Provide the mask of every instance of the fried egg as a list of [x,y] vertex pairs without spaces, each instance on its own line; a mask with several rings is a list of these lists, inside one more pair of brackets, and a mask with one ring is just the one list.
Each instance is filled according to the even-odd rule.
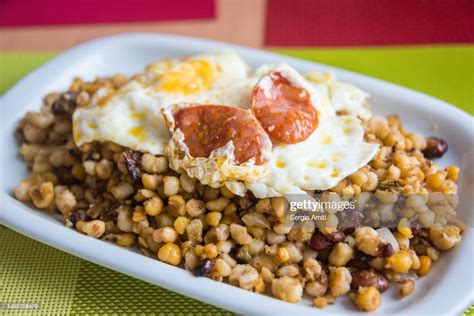
[[[87,106],[77,108],[73,116],[73,133],[76,144],[80,145],[94,141],[110,141],[137,151],[168,156],[171,168],[195,178],[204,184],[216,187],[223,185],[236,194],[243,195],[249,189],[257,197],[286,196],[293,193],[303,193],[307,190],[324,190],[334,187],[340,180],[353,173],[370,161],[377,151],[378,145],[365,142],[363,129],[359,119],[370,117],[370,112],[365,106],[368,94],[351,85],[338,82],[331,76],[311,73],[307,80],[293,68],[285,64],[277,66],[264,65],[253,71],[233,52],[218,52],[179,59],[165,59],[149,65],[145,71],[133,77],[131,81],[119,89],[102,88],[95,93]],[[253,160],[237,164],[234,153],[237,149],[231,141],[214,151],[207,157],[193,157],[186,146],[183,133],[174,129],[173,115],[167,109],[184,104],[205,105],[224,105],[235,106],[251,111],[252,97],[256,83],[264,90],[271,89],[272,82],[265,77],[270,71],[276,71],[293,85],[302,89],[309,94],[311,103],[317,110],[318,126],[309,136],[300,142],[289,144],[274,142],[270,149],[265,149],[265,162],[257,164]]]
[[110,141],[132,149],[157,155],[165,153],[165,148],[171,136],[160,110],[170,105],[183,102],[205,104],[241,105],[247,102],[249,95],[247,78],[249,71],[248,67],[240,57],[231,51],[194,56],[180,60],[176,59],[167,59],[154,63],[147,67],[146,71],[137,75],[127,84],[117,90],[102,88],[92,97],[88,106],[76,109],[73,118],[73,133],[76,144],[80,145],[94,141]]
[[367,99],[369,98],[369,94],[351,84],[337,81],[335,76],[331,73],[312,72],[307,75],[307,79],[313,84],[315,89],[319,91],[328,101],[336,112],[342,114],[353,114],[364,120],[369,119],[372,115],[368,107]]
[[304,190],[325,190],[334,187],[340,180],[353,173],[370,161],[376,153],[378,145],[365,142],[363,128],[356,114],[338,116],[329,96],[326,88],[313,86],[294,69],[287,65],[283,64],[274,69],[291,81],[294,85],[302,87],[309,92],[312,102],[319,114],[319,124],[316,130],[304,141],[293,144],[274,144],[270,159],[262,166],[269,169],[268,176],[258,182],[247,185],[257,198],[276,196],[284,196],[290,194],[304,193]]
[[[181,110],[185,110],[197,106],[190,104],[172,105],[162,110],[164,116],[172,135],[167,150],[170,166],[173,170],[186,173],[191,177],[199,180],[200,183],[216,188],[224,186],[237,195],[243,196],[247,192],[246,184],[257,183],[267,176],[269,171],[266,166],[259,165],[254,157],[246,161],[239,163],[236,155],[234,142],[232,138],[223,145],[212,150],[207,157],[199,157],[193,156],[190,152],[189,143],[192,139],[185,139],[184,133],[178,126],[175,115]],[[250,110],[245,110],[247,116],[253,119],[255,123],[247,129],[258,127],[258,131],[253,132],[243,131],[244,134],[251,135],[251,139],[240,140],[239,144],[253,142],[258,135],[257,132],[261,135],[259,141],[254,144],[261,146],[261,159],[265,161],[268,160],[271,154],[271,141],[253,116]],[[221,125],[225,124],[212,118],[208,118],[214,125],[208,125],[196,117],[196,124],[191,126],[192,130],[199,128],[203,130],[214,129],[218,128],[216,125]],[[210,143],[218,137],[215,133],[212,137],[205,138],[203,143]],[[235,120],[237,116],[226,116],[225,120]],[[224,134],[230,135],[231,129],[226,129]],[[207,136],[210,132],[201,132]],[[244,112],[236,106],[235,109]],[[187,124],[191,123],[188,117]],[[210,112],[208,116],[213,115]],[[205,106],[200,105],[203,109]]]

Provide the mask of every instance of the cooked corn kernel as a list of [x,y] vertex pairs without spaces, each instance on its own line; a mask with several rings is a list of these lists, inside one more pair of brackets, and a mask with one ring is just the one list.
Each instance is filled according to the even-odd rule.
[[431,270],[432,260],[427,256],[421,256],[419,257],[420,261],[420,265],[419,269],[414,270],[417,275],[419,276],[423,276],[427,275],[430,271]]
[[186,230],[186,228],[189,224],[190,223],[190,219],[186,217],[182,216],[181,216],[177,218],[176,219],[173,225],[176,231],[179,235],[183,235]]
[[447,174],[447,179],[451,180],[455,182],[459,181],[458,180],[460,168],[456,166],[450,166],[446,168]]
[[155,196],[151,198],[144,202],[144,208],[146,213],[151,216],[156,216],[162,212],[163,208],[163,201],[157,196]]
[[401,218],[397,227],[398,232],[407,238],[411,239],[413,236],[410,226],[407,219],[406,218]]
[[167,243],[161,247],[158,252],[158,258],[159,260],[176,266],[180,264],[182,260],[182,258],[181,249],[176,244],[172,243]]
[[412,265],[412,260],[410,254],[406,251],[403,250],[396,252],[386,259],[388,264],[387,268],[390,268],[396,272],[401,273],[407,273],[410,269]]
[[279,247],[277,253],[277,257],[280,262],[283,263],[287,262],[290,258],[290,255],[288,249],[284,247]]
[[374,287],[360,287],[357,292],[355,296],[355,301],[358,307],[362,310],[370,312],[375,310],[380,306],[381,302],[381,296],[378,290]]
[[131,233],[125,233],[117,235],[116,236],[116,242],[119,246],[126,247],[130,247],[134,244],[136,239],[135,234]]
[[52,182],[44,182],[43,184],[37,185],[32,186],[29,190],[29,196],[33,202],[35,206],[41,209],[45,209],[51,206],[54,202],[54,187]]
[[405,280],[407,281],[402,281],[399,285],[399,292],[400,298],[404,298],[406,296],[411,295],[415,288],[415,282],[412,280]]

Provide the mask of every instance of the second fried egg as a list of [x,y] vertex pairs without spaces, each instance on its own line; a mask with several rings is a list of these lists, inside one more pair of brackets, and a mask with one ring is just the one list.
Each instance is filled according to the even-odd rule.
[[165,153],[165,148],[171,136],[160,110],[172,104],[187,102],[189,103],[239,105],[248,99],[248,89],[245,85],[248,74],[248,67],[239,56],[232,52],[220,52],[190,57],[181,60],[171,59],[162,60],[147,67],[146,71],[136,76],[126,85],[115,91],[105,88],[99,90],[93,97],[89,105],[76,109],[73,118],[74,139],[77,145],[97,141],[110,141],[138,151],[147,152],[157,155]]

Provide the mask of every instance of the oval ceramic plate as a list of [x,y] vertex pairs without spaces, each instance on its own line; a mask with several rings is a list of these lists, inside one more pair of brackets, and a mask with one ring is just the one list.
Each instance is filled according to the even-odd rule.
[[[196,278],[186,271],[157,261],[109,243],[84,236],[64,226],[62,222],[53,216],[33,209],[13,199],[12,192],[17,182],[28,174],[25,165],[17,153],[18,145],[14,136],[15,126],[26,111],[38,109],[45,94],[51,91],[60,91],[67,88],[73,77],[79,76],[89,80],[98,75],[109,75],[119,72],[131,74],[142,70],[146,64],[161,58],[196,54],[216,50],[232,49],[239,53],[252,67],[263,63],[275,64],[285,61],[304,74],[312,70],[331,71],[342,81],[350,82],[370,93],[373,112],[381,114],[398,113],[408,130],[414,130],[426,135],[433,135],[433,125],[438,127],[437,133],[448,141],[450,150],[440,162],[441,165],[455,164],[462,165],[465,170],[462,174],[460,216],[472,228],[473,143],[473,117],[446,103],[423,94],[375,79],[335,68],[254,49],[210,41],[183,37],[136,33],[98,39],[79,46],[60,55],[31,73],[19,82],[2,97],[1,136],[2,143],[1,156],[2,175],[1,180],[1,219],[3,224],[32,238],[95,263],[217,306],[240,313],[263,314],[359,314],[347,297],[339,298],[335,304],[323,310],[313,308],[309,299],[295,305],[203,278]],[[459,314],[474,298],[473,265],[473,233],[470,227],[465,233],[461,245],[443,256],[434,266],[432,273],[417,282],[415,293],[403,300],[398,300],[395,287],[383,295],[381,307],[372,315],[403,314],[410,315],[431,314]]]

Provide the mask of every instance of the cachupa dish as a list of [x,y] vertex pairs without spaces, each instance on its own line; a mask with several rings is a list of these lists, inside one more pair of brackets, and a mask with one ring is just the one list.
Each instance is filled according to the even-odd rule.
[[145,71],[130,78],[120,74],[87,82],[77,77],[66,92],[48,94],[39,112],[28,112],[16,129],[21,142],[20,153],[33,173],[31,177],[20,181],[14,192],[15,197],[42,210],[62,214],[66,225],[92,237],[114,242],[122,247],[138,247],[143,254],[186,269],[198,276],[225,282],[256,293],[267,294],[291,303],[299,303],[306,294],[319,309],[333,303],[337,297],[348,294],[361,310],[374,311],[381,303],[381,294],[391,286],[398,286],[400,299],[414,292],[416,278],[426,275],[441,253],[456,246],[465,227],[456,217],[458,166],[440,168],[431,159],[442,157],[449,147],[440,137],[426,137],[406,130],[395,114],[386,118],[371,114],[367,93],[326,73],[301,74],[289,65],[263,65],[252,70],[236,53],[225,51],[177,59],[160,60],[148,66]]

